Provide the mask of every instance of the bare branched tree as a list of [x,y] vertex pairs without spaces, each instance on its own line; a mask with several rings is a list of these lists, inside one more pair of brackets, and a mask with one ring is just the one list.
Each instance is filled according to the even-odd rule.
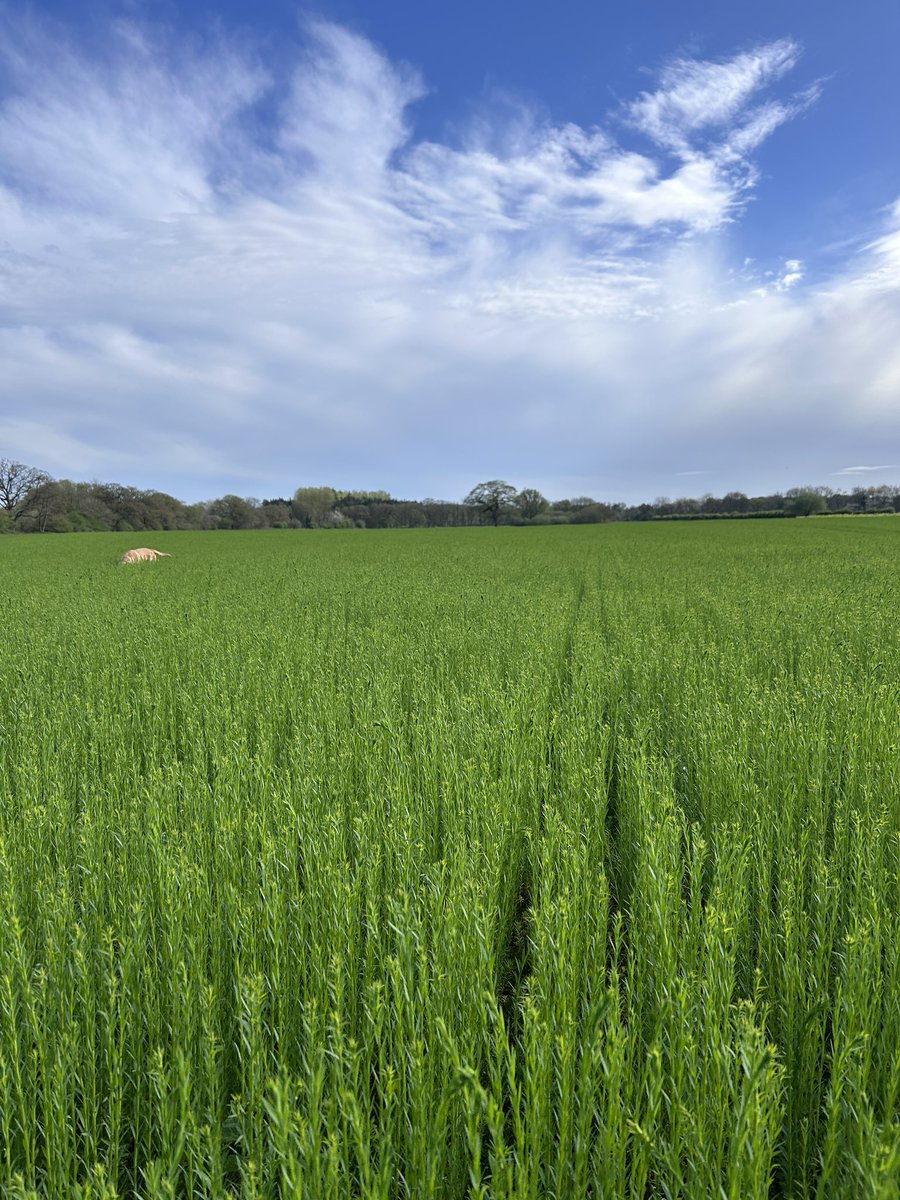
[[14,460],[2,458],[0,462],[0,508],[8,513],[12,520],[16,520],[26,508],[33,493],[51,480],[47,473]]

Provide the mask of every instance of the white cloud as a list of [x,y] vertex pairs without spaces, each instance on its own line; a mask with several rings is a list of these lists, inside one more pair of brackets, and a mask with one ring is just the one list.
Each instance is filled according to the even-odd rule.
[[414,140],[414,103],[425,87],[413,69],[395,67],[364,38],[317,22],[285,74],[223,37],[206,47],[174,46],[136,26],[121,27],[112,46],[84,54],[34,28],[6,38],[7,94],[0,111],[0,449],[63,474],[112,476],[169,487],[190,499],[223,490],[281,491],[307,479],[450,495],[468,490],[473,476],[506,474],[563,490],[568,476],[606,491],[640,485],[638,463],[652,474],[698,457],[739,472],[775,429],[808,455],[836,434],[863,459],[867,422],[897,427],[900,211],[843,274],[814,290],[803,285],[804,264],[789,258],[766,281],[730,270],[718,233],[739,216],[755,176],[752,151],[805,101],[764,97],[799,57],[794,43],[778,42],[718,63],[679,61],[625,115],[662,149],[642,152],[603,129],[542,122],[526,111],[481,119],[455,143]]
[[[771,291],[785,293],[803,280],[805,273],[803,263],[797,259],[786,259],[779,270],[766,270],[763,276],[764,282],[751,289],[751,295],[764,298]],[[739,305],[746,302],[740,298],[732,303]],[[744,278],[753,279],[753,275],[745,271]]]
[[291,80],[289,98],[283,107],[278,143],[290,155],[309,155],[319,174],[333,181],[334,186],[350,184],[377,189],[391,155],[408,141],[407,105],[424,95],[424,87],[415,71],[393,67],[368,41],[338,26],[320,21],[309,25],[310,44]]
[[[692,153],[692,136],[710,129],[740,128],[740,118],[746,115],[750,101],[764,87],[778,80],[795,66],[799,56],[799,46],[790,39],[782,39],[719,62],[698,61],[686,58],[677,59],[662,70],[659,90],[643,94],[625,107],[626,117],[637,128],[658,144],[676,152]],[[766,109],[750,113],[750,123],[756,124]]]
[[832,473],[837,476],[861,474],[893,470],[900,469],[900,465],[896,464],[884,464],[880,465],[866,465],[846,467]]
[[233,123],[261,94],[267,80],[256,65],[222,42],[202,56],[150,41],[132,26],[120,26],[111,57],[101,66],[71,49],[65,42],[32,29],[27,48],[7,40],[2,62],[12,95],[3,103],[0,125],[3,176],[30,216],[64,213],[97,226],[108,219],[150,219],[208,209],[215,199],[215,175],[239,148]]

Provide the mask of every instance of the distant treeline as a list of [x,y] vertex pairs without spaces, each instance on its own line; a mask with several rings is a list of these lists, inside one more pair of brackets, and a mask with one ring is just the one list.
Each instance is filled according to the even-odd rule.
[[823,487],[794,487],[785,492],[751,497],[735,490],[719,497],[708,494],[698,498],[658,499],[637,505],[603,502],[587,496],[550,501],[534,488],[517,489],[504,481],[494,480],[477,485],[462,501],[397,499],[384,491],[341,491],[328,487],[301,487],[289,498],[256,499],[229,494],[203,503],[187,504],[165,493],[117,484],[54,479],[40,469],[0,458],[0,533],[132,532],[166,530],[289,528],[297,529],[458,527],[485,524],[538,525],[735,518],[758,519],[816,515],[900,512],[900,487],[885,485],[853,488],[850,492]]

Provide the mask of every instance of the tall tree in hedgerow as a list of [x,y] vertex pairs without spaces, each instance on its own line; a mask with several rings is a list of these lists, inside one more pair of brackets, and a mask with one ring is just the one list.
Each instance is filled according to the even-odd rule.
[[481,514],[483,519],[489,519],[495,526],[499,524],[501,516],[511,508],[517,495],[516,490],[513,486],[502,480],[491,480],[476,485],[465,498],[463,503],[477,508]]

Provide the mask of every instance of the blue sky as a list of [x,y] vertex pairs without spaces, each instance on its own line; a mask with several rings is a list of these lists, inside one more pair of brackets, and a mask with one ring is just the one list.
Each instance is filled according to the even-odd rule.
[[397,495],[459,497],[480,479],[499,477],[558,496],[584,494],[633,501],[661,495],[900,481],[900,89],[896,81],[900,4],[664,4],[337,3],[310,10],[287,4],[62,4],[0,7],[0,452],[66,476],[158,486],[190,501],[223,493],[276,496],[303,484],[388,488]]

